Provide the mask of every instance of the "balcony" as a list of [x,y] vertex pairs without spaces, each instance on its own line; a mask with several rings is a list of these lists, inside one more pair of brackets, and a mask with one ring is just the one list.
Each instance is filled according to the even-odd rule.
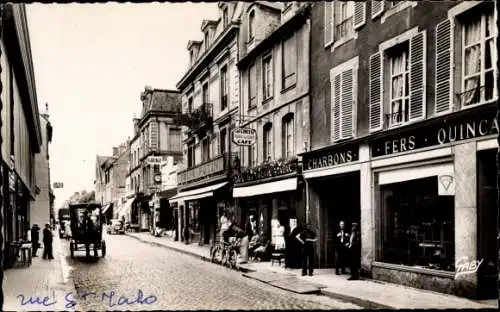
[[297,158],[293,158],[289,159],[281,159],[274,161],[267,161],[259,165],[252,167],[247,167],[241,168],[240,174],[234,176],[234,183],[242,183],[253,182],[265,179],[274,178],[285,175],[301,172],[301,167],[299,163]]
[[218,156],[193,167],[184,170],[179,172],[177,177],[179,186],[187,186],[188,184],[201,183],[210,179],[222,176],[229,176],[231,173],[233,168],[238,166],[239,161],[237,155],[233,153],[226,153],[226,154]]
[[191,112],[187,114],[182,114],[178,116],[177,122],[182,125],[189,127],[189,132],[193,133],[197,133],[204,130],[212,125],[213,119],[213,105],[209,103],[203,103],[200,107]]

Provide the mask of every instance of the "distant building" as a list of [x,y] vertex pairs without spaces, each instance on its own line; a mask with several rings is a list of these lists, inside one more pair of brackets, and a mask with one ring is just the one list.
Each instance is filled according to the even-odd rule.
[[149,204],[153,194],[159,191],[161,187],[161,176],[160,165],[164,159],[170,156],[176,161],[182,160],[182,136],[181,127],[176,123],[176,119],[181,111],[181,105],[179,91],[156,89],[146,86],[144,92],[141,93],[142,111],[140,118],[134,118],[134,135],[130,142],[130,150],[129,154],[130,168],[128,174],[130,181],[130,186],[134,193],[135,200],[131,203],[130,207],[126,207],[130,223],[133,228],[143,231],[152,230],[152,216]]
[[30,212],[38,191],[35,180],[35,154],[40,153],[40,147],[42,143],[42,132],[40,123],[31,51],[25,6],[24,4],[2,4],[2,35],[0,40],[1,94],[0,99],[1,121],[1,158],[0,171],[2,194],[0,205],[0,217],[1,235],[0,239],[4,253],[4,268],[10,268],[17,257],[12,242],[24,239],[31,224],[30,219]]

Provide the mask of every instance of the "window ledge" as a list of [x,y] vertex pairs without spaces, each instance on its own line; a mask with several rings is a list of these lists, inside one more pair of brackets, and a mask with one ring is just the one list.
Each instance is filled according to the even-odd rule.
[[433,269],[429,269],[420,267],[416,267],[404,265],[394,264],[379,262],[374,261],[372,264],[373,267],[395,270],[406,272],[436,276],[453,279],[455,278],[455,272],[437,270]]
[[271,96],[267,98],[262,101],[262,105],[263,105],[271,101],[271,99],[272,101],[274,97],[272,96]]
[[404,2],[395,6],[384,12],[381,18],[381,24],[383,24],[386,20],[388,18],[393,15],[406,9],[411,7],[415,7],[418,3],[417,1],[404,1]]
[[334,41],[333,44],[331,44],[330,48],[331,52],[334,52],[335,50],[336,49],[343,45],[352,40],[356,40],[358,37],[357,31],[354,31],[353,33],[344,37],[337,41]]
[[[494,97],[496,98],[487,101],[479,102],[481,103],[472,104],[465,106],[463,106],[463,105],[455,109],[454,111],[464,110],[471,109],[475,108],[479,106],[491,104],[497,102],[498,98],[499,97]],[[448,112],[452,112],[451,110]]]
[[294,84],[288,87],[281,90],[280,93],[283,94],[289,91],[290,90],[295,88],[296,87],[296,83],[294,83]]
[[250,111],[257,108],[257,105],[252,105],[254,106],[250,106],[248,109],[248,111]]

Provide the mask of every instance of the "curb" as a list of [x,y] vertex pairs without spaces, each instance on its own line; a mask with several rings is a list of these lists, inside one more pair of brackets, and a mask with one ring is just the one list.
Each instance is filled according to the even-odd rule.
[[346,302],[352,303],[366,309],[386,309],[393,310],[398,308],[387,305],[382,304],[373,301],[362,299],[358,297],[338,293],[324,289],[320,289],[320,293],[321,295]]

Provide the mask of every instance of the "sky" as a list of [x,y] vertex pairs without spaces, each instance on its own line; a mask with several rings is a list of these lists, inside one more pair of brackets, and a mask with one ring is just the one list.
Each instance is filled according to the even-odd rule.
[[51,182],[63,182],[64,188],[54,190],[56,198],[55,205],[56,209],[75,192],[83,190],[93,190],[96,155],[112,155],[112,146],[116,146],[133,136],[133,114],[139,116],[141,108],[140,95],[146,85],[161,89],[175,89],[176,84],[187,70],[188,62],[187,41],[203,38],[200,30],[202,19],[213,19],[218,17],[217,3],[209,3],[83,4],[32,4],[26,5],[35,76],[38,105],[41,113],[45,111],[45,103],[48,103],[50,119],[54,129],[53,140],[50,147]]

